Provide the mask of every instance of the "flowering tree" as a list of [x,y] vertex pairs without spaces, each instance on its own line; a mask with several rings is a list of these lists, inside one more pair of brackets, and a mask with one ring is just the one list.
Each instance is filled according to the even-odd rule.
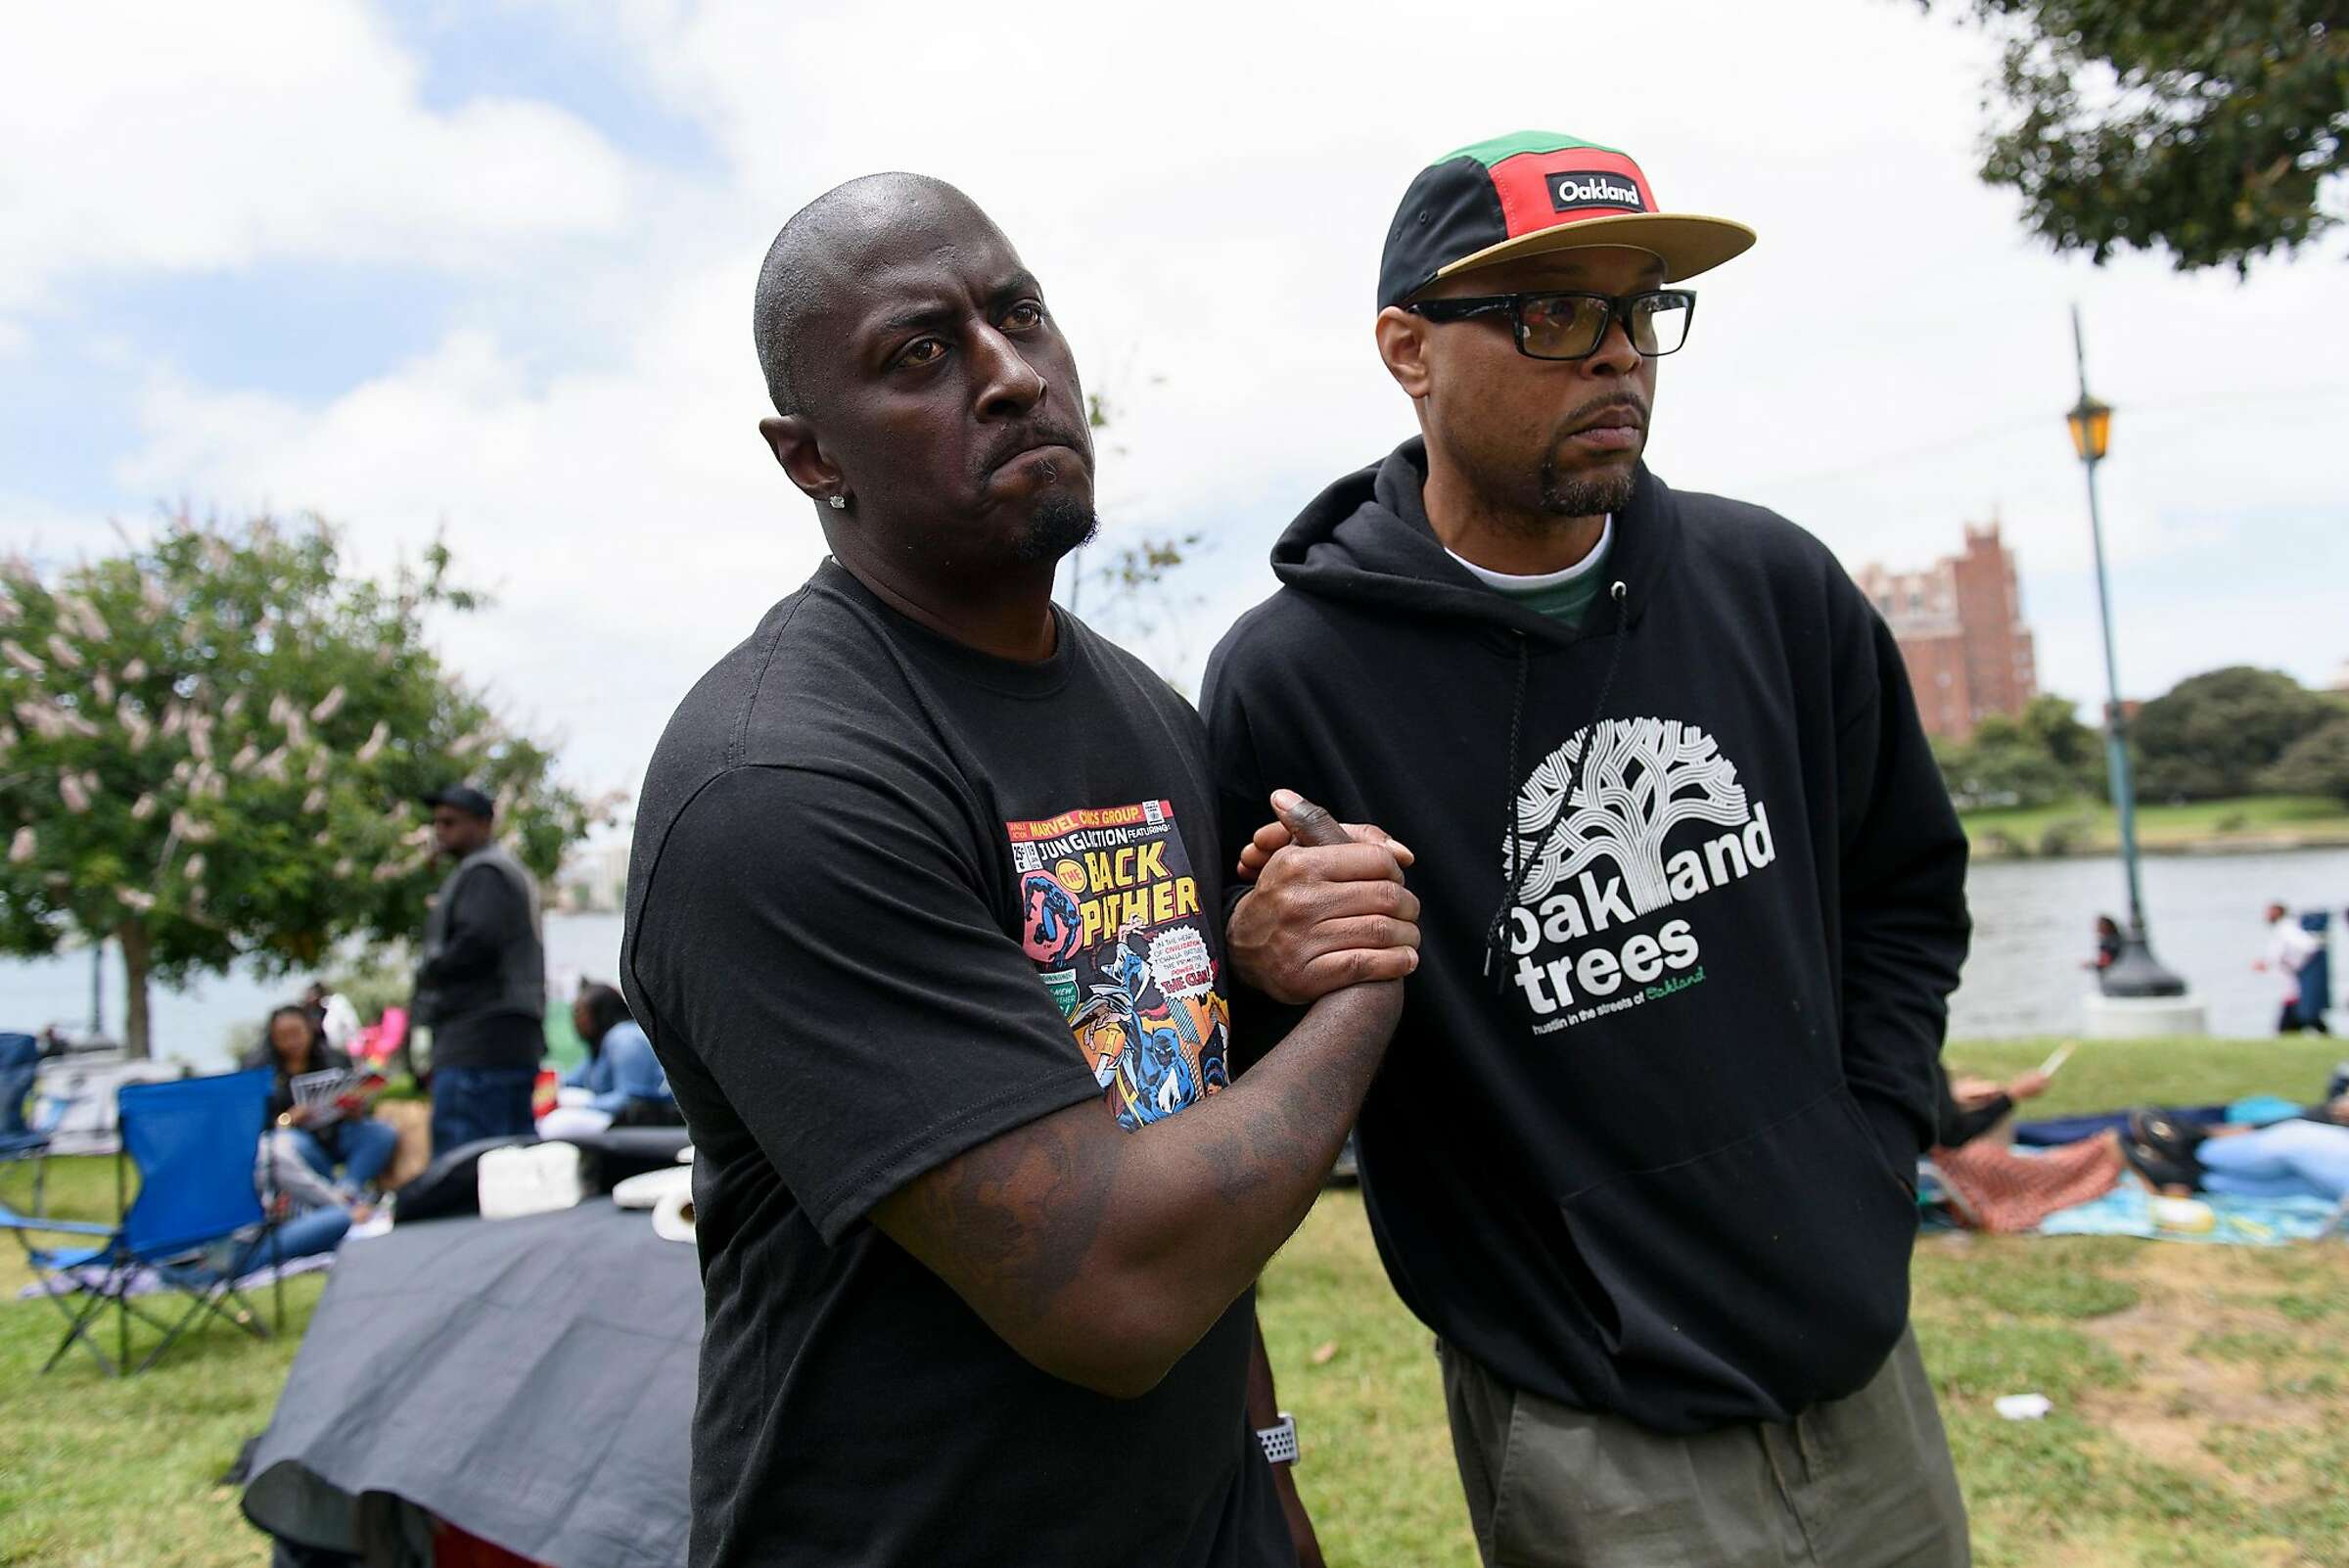
[[19,559],[0,566],[0,951],[44,954],[70,938],[118,941],[126,969],[126,1045],[133,1056],[149,1055],[148,986],[252,959],[267,974],[316,967],[342,939],[396,940],[419,932],[435,883],[425,792],[462,778],[493,794],[510,846],[539,877],[552,877],[564,851],[608,811],[551,781],[552,752],[503,723],[483,698],[447,672],[423,638],[428,611],[475,611],[481,598],[448,582],[449,554],[439,545],[385,582],[343,576],[335,533],[321,523],[203,526],[182,515],[125,552],[45,576]]

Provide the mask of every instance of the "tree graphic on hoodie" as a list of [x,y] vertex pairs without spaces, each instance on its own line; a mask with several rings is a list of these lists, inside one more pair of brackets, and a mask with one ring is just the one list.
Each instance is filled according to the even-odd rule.
[[[1750,821],[1747,798],[1734,767],[1706,731],[1681,721],[1650,717],[1603,721],[1576,734],[1536,765],[1518,793],[1515,839],[1503,847],[1504,864],[1513,877],[1517,853],[1533,853],[1521,898],[1533,903],[1603,857],[1614,859],[1635,911],[1642,915],[1673,901],[1666,870],[1665,843],[1673,828],[1690,820],[1736,828]],[[1573,804],[1568,802],[1586,744],[1592,749]]]

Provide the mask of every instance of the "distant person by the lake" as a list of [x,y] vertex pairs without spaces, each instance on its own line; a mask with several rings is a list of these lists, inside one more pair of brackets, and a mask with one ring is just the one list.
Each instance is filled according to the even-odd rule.
[[2096,954],[2089,964],[2096,970],[2099,992],[2104,989],[2107,973],[2120,954],[2122,943],[2121,929],[2113,916],[2099,914],[2096,923]]
[[2306,1029],[2322,1035],[2331,1034],[2321,1003],[2313,1006],[2304,982],[2305,973],[2323,945],[2319,938],[2302,927],[2284,904],[2272,901],[2265,913],[2270,935],[2265,957],[2254,966],[2276,975],[2283,989],[2276,1031],[2280,1035],[2293,1035]]
[[436,1155],[480,1139],[532,1133],[531,1092],[544,1047],[545,965],[537,889],[529,872],[495,839],[495,806],[480,789],[459,784],[428,797],[438,852],[457,864],[437,894],[427,924],[416,979],[413,1018],[431,1030],[432,1144]]

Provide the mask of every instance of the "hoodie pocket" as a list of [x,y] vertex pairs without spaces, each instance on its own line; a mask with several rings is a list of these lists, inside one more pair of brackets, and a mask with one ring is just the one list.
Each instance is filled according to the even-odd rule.
[[1616,1176],[1566,1198],[1561,1210],[1577,1248],[1607,1300],[1594,1317],[1626,1389],[1649,1388],[1674,1407],[1653,1412],[1655,1424],[1666,1426],[1786,1416],[1809,1405],[1853,1394],[1878,1370],[1908,1321],[1909,1260],[1917,1223],[1913,1199],[1893,1175],[1849,1091],[1837,1086],[1744,1138],[1674,1165]]

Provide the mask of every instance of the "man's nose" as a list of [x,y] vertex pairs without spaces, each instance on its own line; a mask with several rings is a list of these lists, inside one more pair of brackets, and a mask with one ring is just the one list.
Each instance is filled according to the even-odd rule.
[[1587,368],[1594,373],[1612,376],[1628,376],[1637,371],[1644,359],[1632,341],[1627,322],[1618,314],[1610,317],[1607,327],[1598,346],[1584,362]]
[[990,327],[981,327],[969,350],[980,369],[976,401],[982,419],[1014,419],[1024,417],[1044,400],[1049,385],[1007,337]]

